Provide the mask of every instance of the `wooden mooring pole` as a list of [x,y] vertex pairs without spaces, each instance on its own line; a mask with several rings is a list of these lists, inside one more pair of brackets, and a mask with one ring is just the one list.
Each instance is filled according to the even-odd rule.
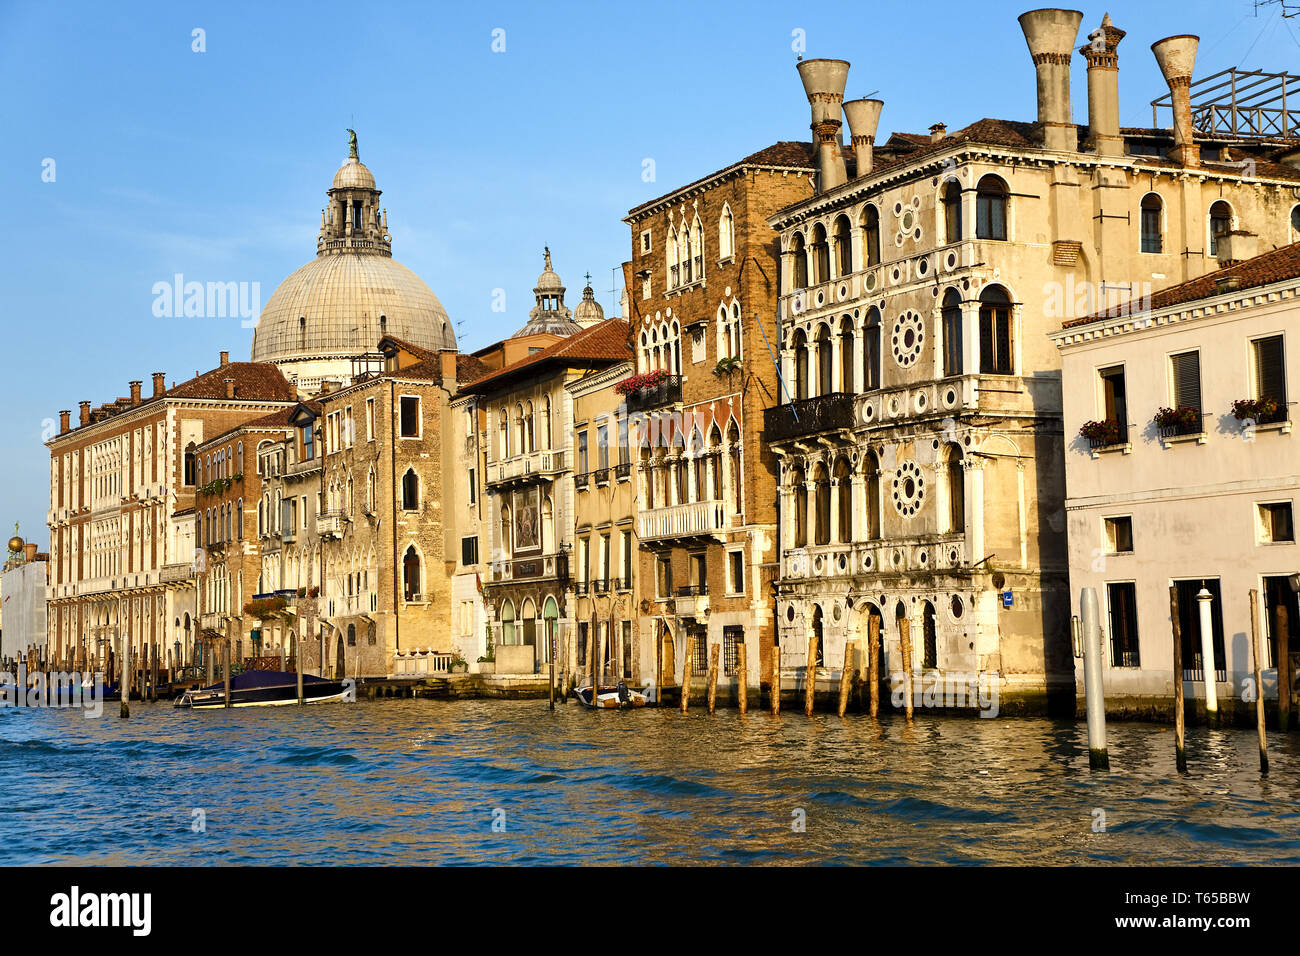
[[841,674],[839,693],[838,714],[841,719],[845,715],[853,678],[855,671],[856,642],[850,641],[845,644],[844,659]]
[[223,663],[224,697],[224,708],[231,708],[231,650],[228,637],[222,644]]
[[870,715],[873,719],[878,717],[880,688],[879,681],[880,632],[881,619],[874,614],[869,616],[868,633],[869,637],[868,648],[868,677],[869,687]]
[[707,676],[707,709],[711,715],[715,710],[718,674],[718,667],[720,648],[719,644],[713,644],[710,649],[710,658]]
[[552,712],[555,708],[556,688],[556,670],[555,661],[557,650],[555,636],[550,632],[553,625],[547,618],[547,625],[548,633],[546,637],[549,666],[549,679],[548,688],[549,708]]
[[1258,624],[1258,593],[1256,589],[1249,589],[1249,600],[1251,623],[1251,636],[1252,664],[1256,697],[1255,703],[1256,709],[1261,774],[1268,774],[1268,760],[1266,748],[1265,708],[1261,669],[1260,634]]
[[1278,699],[1279,729],[1284,732],[1291,730],[1292,674],[1289,646],[1289,613],[1285,604],[1279,600],[1275,615],[1278,686]]
[[120,673],[119,677],[120,697],[120,718],[130,718],[129,706],[130,684],[128,679],[129,673],[129,662],[130,654],[126,638],[122,638],[119,656],[120,660]]
[[912,648],[910,633],[910,620],[905,617],[898,620],[900,639],[900,650],[904,675],[905,689],[905,712],[908,720],[913,719],[913,692],[914,688],[913,681]]
[[747,713],[747,652],[746,645],[743,640],[737,644],[738,707],[741,714]]
[[780,674],[780,648],[779,644],[772,648],[772,659],[770,681],[770,707],[773,715],[780,715],[780,697],[781,693]]
[[817,669],[816,663],[818,648],[818,639],[815,633],[810,633],[808,647],[808,656],[805,671],[805,715],[811,717],[814,710],[814,700]]
[[1169,590],[1171,619],[1173,640],[1173,665],[1175,718],[1176,769],[1185,773],[1187,769],[1185,746],[1185,723],[1182,650],[1177,590],[1176,586],[1171,586]]
[[681,689],[680,706],[683,713],[687,712],[689,704],[691,671],[693,664],[692,658],[693,640],[689,634],[685,640],[684,655],[683,676]]

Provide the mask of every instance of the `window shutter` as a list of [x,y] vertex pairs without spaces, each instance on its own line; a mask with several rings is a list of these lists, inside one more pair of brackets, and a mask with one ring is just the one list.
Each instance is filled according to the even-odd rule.
[[1175,407],[1188,407],[1200,410],[1201,404],[1199,365],[1199,352],[1188,352],[1171,357],[1173,376],[1173,403]]
[[1281,336],[1274,336],[1264,339],[1257,340],[1253,343],[1255,354],[1256,388],[1256,396],[1260,398],[1271,397],[1284,404],[1286,400],[1285,389],[1283,340]]

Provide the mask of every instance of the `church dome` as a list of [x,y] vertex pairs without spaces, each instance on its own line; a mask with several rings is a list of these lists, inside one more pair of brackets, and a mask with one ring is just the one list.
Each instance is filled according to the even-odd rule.
[[563,336],[571,335],[583,329],[574,321],[572,312],[564,303],[565,286],[557,273],[553,271],[549,249],[544,247],[544,268],[534,289],[536,304],[529,314],[529,321],[511,337],[516,338],[534,334],[551,334]]
[[392,258],[386,211],[379,208],[374,176],[357,158],[354,138],[350,157],[335,174],[317,242],[317,257],[288,276],[269,298],[253,333],[252,361],[279,364],[287,377],[309,392],[328,379],[345,381],[356,373],[355,359],[376,355],[379,340],[386,334],[431,350],[457,350],[456,338],[447,314],[434,292],[413,272]]
[[594,293],[588,277],[588,284],[584,287],[581,301],[575,307],[573,311],[573,321],[579,325],[585,328],[598,323],[604,321],[604,314],[602,306],[595,299]]

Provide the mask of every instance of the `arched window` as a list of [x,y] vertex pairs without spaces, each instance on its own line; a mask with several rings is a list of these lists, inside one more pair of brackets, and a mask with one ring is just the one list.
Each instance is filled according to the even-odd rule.
[[836,263],[836,276],[845,276],[853,272],[852,256],[851,228],[848,218],[840,215],[835,221],[834,228]]
[[243,540],[244,535],[243,522],[244,511],[242,498],[238,498],[236,504],[236,536],[238,540]]
[[804,472],[801,468],[796,467],[792,471],[791,476],[792,498],[794,514],[792,515],[793,547],[803,547],[807,545],[807,518],[808,510],[807,489]]
[[863,463],[865,500],[865,531],[867,540],[875,540],[881,538],[880,511],[880,488],[881,478],[878,460],[874,453],[868,452],[864,457]]
[[868,311],[864,332],[863,355],[863,390],[875,390],[881,388],[881,314],[875,306]]
[[793,270],[793,278],[792,285],[795,290],[806,288],[809,284],[808,279],[809,274],[807,253],[803,233],[796,233],[792,241],[790,254]]
[[944,184],[941,195],[941,204],[943,208],[944,222],[944,239],[946,245],[960,241],[962,234],[961,185],[955,178],[950,178]]
[[833,360],[832,338],[829,328],[824,322],[818,325],[817,340],[817,354],[818,374],[817,395],[824,395],[829,394],[834,391],[832,382]]
[[928,601],[924,601],[922,611],[923,668],[937,668],[937,637],[934,605]]
[[947,443],[944,452],[944,488],[947,506],[946,511],[946,532],[952,534],[965,532],[965,509],[963,453],[960,447],[954,443]]
[[1218,241],[1219,237],[1231,231],[1232,210],[1227,202],[1220,200],[1212,204],[1209,215],[1210,245],[1210,253],[1213,257],[1218,255]]
[[512,531],[511,512],[508,505],[503,505],[500,517],[499,534],[500,532],[500,547],[507,555],[512,553]]
[[978,182],[976,194],[976,237],[980,239],[1003,240],[1007,239],[1007,187],[1001,178],[993,175],[986,175]]
[[1291,239],[1293,242],[1300,241],[1300,203],[1292,208],[1290,216]]
[[851,470],[847,459],[841,456],[835,463],[834,478],[836,483],[835,492],[837,500],[837,517],[836,540],[842,543],[852,542],[852,487]]
[[555,552],[554,517],[554,508],[552,498],[548,496],[543,499],[541,510],[541,524],[542,546],[543,552],[549,554]]
[[795,382],[795,400],[802,400],[809,397],[809,365],[808,346],[805,332],[801,329],[795,332],[792,344],[792,349],[795,368],[794,372]]
[[401,484],[402,504],[403,511],[417,511],[419,504],[419,480],[415,471],[412,467],[404,473]]
[[1013,338],[1010,301],[1004,289],[997,286],[990,286],[981,294],[979,315],[980,323],[980,374],[996,374],[1009,375],[1014,374],[1013,348],[1014,342]]
[[963,374],[963,353],[961,295],[957,290],[950,288],[945,292],[941,307],[941,315],[943,359],[943,375],[948,377]]
[[519,620],[521,643],[525,645],[535,646],[536,638],[536,606],[531,598],[526,598],[523,603]]
[[192,443],[186,450],[184,454],[184,484],[188,486],[196,485],[197,459]]
[[528,401],[526,409],[526,414],[525,418],[527,438],[527,447],[529,452],[533,452],[537,451],[534,407],[532,401]]
[[377,477],[373,466],[368,473],[367,482],[366,507],[367,513],[374,513],[376,508]]
[[734,218],[728,204],[725,204],[719,220],[719,260],[724,261],[733,257],[734,251]]
[[874,205],[868,204],[863,211],[861,222],[863,233],[863,258],[865,267],[871,267],[880,263],[880,237],[879,214]]
[[515,411],[515,420],[514,447],[516,454],[520,454],[524,453],[528,450],[528,446],[526,442],[526,435],[524,411],[522,403],[517,403]]
[[730,460],[729,465],[729,484],[726,492],[731,514],[738,516],[743,514],[744,507],[742,491],[743,485],[742,460],[740,437],[737,424],[734,419],[729,424],[727,430],[728,455]]
[[509,458],[508,426],[508,412],[505,406],[501,407],[498,415],[499,421],[499,447],[498,452],[501,459]]
[[417,602],[422,600],[421,560],[413,544],[406,551],[403,558],[403,576],[404,598],[407,602]]
[[681,236],[679,251],[681,256],[681,268],[680,275],[682,284],[688,284],[693,281],[692,264],[692,250],[694,243],[691,228],[686,226]]
[[704,279],[703,236],[703,228],[697,213],[693,221],[690,240],[690,251],[692,262],[692,273],[696,280]]
[[813,666],[818,667],[825,666],[824,645],[824,624],[822,608],[820,604],[814,604],[811,621],[811,628],[816,641],[815,660]]
[[829,478],[824,464],[818,463],[814,471],[815,515],[815,543],[819,545],[828,544],[830,540],[830,489]]
[[679,270],[678,237],[675,227],[670,226],[667,235],[665,246],[665,257],[667,265],[667,286],[670,290],[679,284]]
[[819,284],[826,281],[830,278],[830,252],[827,234],[824,226],[819,223],[814,227],[812,245],[812,284]]
[[516,644],[515,612],[513,604],[508,598],[503,604],[501,612],[502,632],[502,645],[512,645]]
[[1158,194],[1148,193],[1142,198],[1140,212],[1140,252],[1145,253],[1159,253],[1163,252],[1162,233],[1162,201]]
[[551,401],[549,395],[544,398],[543,409],[543,434],[546,448],[549,449],[553,448],[552,417],[551,412]]
[[841,355],[840,372],[840,392],[849,393],[854,392],[854,381],[856,365],[855,346],[855,332],[851,316],[845,315],[841,317],[840,328]]

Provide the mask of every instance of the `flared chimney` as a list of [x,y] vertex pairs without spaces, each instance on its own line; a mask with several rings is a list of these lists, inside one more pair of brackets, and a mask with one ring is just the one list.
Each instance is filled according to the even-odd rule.
[[1168,157],[1186,167],[1200,167],[1199,146],[1194,144],[1190,97],[1190,86],[1200,37],[1192,35],[1178,35],[1159,40],[1151,46],[1161,71],[1170,89],[1173,118],[1174,146],[1169,150]]
[[59,414],[60,422],[60,435],[65,434],[70,430],[70,410],[60,410]]
[[1044,147],[1051,150],[1070,151],[1077,149],[1077,131],[1071,120],[1071,106],[1069,68],[1074,45],[1083,14],[1079,11],[1048,8],[1026,12],[1018,18],[1036,68],[1038,113],[1037,118],[1043,129]]
[[156,398],[161,396],[166,390],[165,381],[165,373],[161,372],[153,372],[152,377],[153,397]]
[[1098,155],[1111,156],[1124,156],[1124,145],[1119,126],[1118,63],[1117,46],[1127,33],[1115,27],[1107,13],[1098,29],[1089,34],[1089,42],[1078,50],[1087,60],[1089,131],[1090,148]]
[[840,130],[842,126],[841,112],[849,65],[847,61],[831,59],[815,59],[798,62],[797,66],[811,109],[812,117],[811,126],[817,166],[817,192],[824,192],[844,183],[847,179],[846,165],[841,148]]
[[79,403],[79,420],[81,426],[85,426],[91,423],[91,401],[83,401]]
[[141,403],[141,397],[142,380],[134,380],[129,382],[130,405],[135,406]]
[[858,99],[843,103],[843,110],[849,124],[852,146],[856,157],[857,176],[863,176],[872,172],[874,167],[874,142],[883,105],[883,101],[876,99]]

